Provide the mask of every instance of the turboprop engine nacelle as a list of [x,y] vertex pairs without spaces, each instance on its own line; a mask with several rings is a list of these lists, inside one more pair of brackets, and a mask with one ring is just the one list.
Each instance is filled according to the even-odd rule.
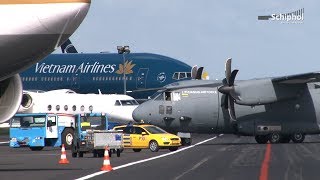
[[[276,84],[271,81],[271,79],[256,79],[258,80],[242,81],[236,82],[231,93],[230,92],[231,95],[234,99],[237,104],[250,106],[267,104],[272,103],[283,100],[291,99],[292,98],[296,98],[298,94],[300,89],[293,87],[296,85],[280,84]],[[292,86],[289,91],[286,87],[288,86]]]

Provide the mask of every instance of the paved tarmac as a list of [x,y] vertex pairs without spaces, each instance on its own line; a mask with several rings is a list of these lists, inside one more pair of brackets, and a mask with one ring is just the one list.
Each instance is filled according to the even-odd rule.
[[[0,144],[0,173],[1,179],[75,179],[80,178],[85,179],[89,176],[93,179],[137,179],[142,180],[146,179],[161,180],[190,180],[215,179],[219,180],[230,179],[241,179],[246,180],[257,179],[261,180],[274,179],[288,180],[299,179],[319,179],[320,173],[319,169],[320,165],[320,136],[307,136],[305,143],[297,144],[292,143],[286,144],[272,144],[264,145],[256,144],[253,137],[243,137],[239,138],[233,135],[224,135],[220,136],[212,135],[193,135],[193,146],[183,147],[173,153],[168,150],[161,150],[155,153],[146,150],[136,153],[129,149],[125,150],[120,157],[112,156],[110,160],[114,171],[101,173],[100,169],[104,158],[93,158],[91,154],[85,154],[85,158],[72,158],[69,150],[67,152],[67,157],[71,164],[63,165],[58,164],[61,152],[59,148],[46,148],[42,151],[34,152],[26,148],[13,149],[8,147],[8,144]],[[0,142],[7,141],[7,137],[0,135]],[[201,144],[196,144],[208,139],[210,140]]]

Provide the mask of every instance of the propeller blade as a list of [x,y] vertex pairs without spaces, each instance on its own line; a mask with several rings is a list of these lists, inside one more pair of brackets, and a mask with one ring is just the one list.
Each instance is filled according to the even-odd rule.
[[204,68],[202,67],[201,67],[197,70],[196,79],[201,80],[202,78],[202,73]]
[[229,82],[231,75],[231,63],[232,59],[230,58],[228,58],[225,64],[225,75],[227,83],[229,84]]
[[228,109],[228,105],[229,101],[228,102],[229,97],[226,93],[224,100],[224,108],[227,109]]
[[229,104],[228,103],[229,108],[228,109],[231,120],[236,121],[236,117],[235,113],[234,102],[232,98],[230,97],[228,102]]
[[194,65],[191,70],[191,75],[192,79],[195,79],[197,74],[198,69],[197,65]]
[[229,86],[233,86],[234,84],[235,78],[239,70],[236,69],[232,71],[231,76],[229,80]]

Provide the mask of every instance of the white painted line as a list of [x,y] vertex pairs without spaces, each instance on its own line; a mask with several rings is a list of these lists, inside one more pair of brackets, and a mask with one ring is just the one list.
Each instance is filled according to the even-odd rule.
[[[115,167],[112,169],[115,170],[127,167],[138,164],[153,160],[168,156],[181,152],[199,145],[215,139],[218,137],[216,136],[212,138],[210,138],[208,139],[200,142],[194,145],[191,145],[184,148],[179,149],[175,151],[168,153],[153,157],[147,159],[141,160],[134,162],[129,163]],[[110,171],[100,171],[95,173],[76,179],[77,180],[84,180],[95,177],[96,176],[109,172]],[[220,134],[219,137],[221,136]]]
[[8,141],[4,142],[0,142],[0,144],[6,144],[10,142],[11,141]]

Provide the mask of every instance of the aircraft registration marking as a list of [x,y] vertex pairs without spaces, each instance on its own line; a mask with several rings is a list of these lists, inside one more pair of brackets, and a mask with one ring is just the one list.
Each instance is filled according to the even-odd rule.
[[191,94],[217,94],[217,91],[207,91],[203,90],[205,91],[182,91],[182,97],[188,97],[190,93]]

